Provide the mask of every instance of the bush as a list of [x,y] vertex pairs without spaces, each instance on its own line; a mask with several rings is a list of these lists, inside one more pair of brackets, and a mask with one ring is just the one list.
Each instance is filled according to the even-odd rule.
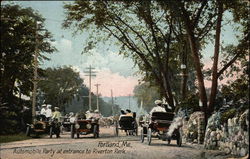
[[233,118],[236,114],[237,113],[237,109],[235,108],[231,108],[233,109],[229,109],[229,110],[222,113],[221,117],[221,121],[222,125],[223,123],[227,123],[227,122],[229,118]]

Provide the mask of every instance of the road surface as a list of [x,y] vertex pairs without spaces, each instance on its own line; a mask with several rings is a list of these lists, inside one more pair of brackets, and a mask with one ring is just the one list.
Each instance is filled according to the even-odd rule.
[[138,136],[126,136],[124,132],[120,131],[118,132],[120,133],[118,137],[114,137],[113,127],[108,128],[100,128],[100,138],[95,139],[90,135],[82,136],[78,139],[71,139],[69,131],[61,135],[61,138],[54,138],[50,139],[47,135],[43,138],[35,138],[27,140],[1,144],[1,150],[0,155],[1,159],[51,159],[49,158],[58,159],[78,159],[85,158],[90,159],[94,158],[109,159],[174,159],[200,159],[211,158],[220,159],[229,158],[223,152],[217,151],[212,151],[204,150],[201,145],[195,145],[182,143],[182,147],[178,147],[175,141],[171,141],[169,146],[166,141],[162,141],[158,139],[153,139],[150,146],[145,143],[141,143]]

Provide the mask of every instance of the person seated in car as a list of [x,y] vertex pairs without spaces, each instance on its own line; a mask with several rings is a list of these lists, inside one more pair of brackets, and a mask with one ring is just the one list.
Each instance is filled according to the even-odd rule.
[[166,112],[166,110],[161,100],[156,100],[155,102],[156,106],[152,108],[152,109],[149,114],[152,115],[153,112]]
[[82,111],[76,114],[76,119],[86,119],[87,117],[86,118],[87,114],[86,114]]
[[70,112],[69,115],[70,123],[74,123],[76,119],[76,117],[73,112]]
[[47,120],[46,119],[46,104],[44,104],[43,103],[42,108],[40,112],[40,115],[43,121]]
[[97,109],[96,109],[93,114],[92,117],[92,118],[96,119],[100,119],[101,117],[101,115]]
[[120,117],[127,116],[124,110],[121,110],[121,115],[119,116],[119,120],[122,118]]
[[134,116],[134,114],[130,111],[132,110],[126,109],[126,115],[129,116],[135,117]]

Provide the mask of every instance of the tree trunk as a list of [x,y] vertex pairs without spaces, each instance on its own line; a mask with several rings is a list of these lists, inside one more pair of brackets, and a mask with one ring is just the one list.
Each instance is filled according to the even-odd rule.
[[214,111],[214,106],[216,98],[218,83],[218,65],[219,53],[220,43],[221,25],[223,13],[223,5],[222,3],[218,1],[218,15],[216,27],[216,34],[215,41],[214,56],[212,72],[212,78],[211,95],[210,93],[208,112],[211,113]]

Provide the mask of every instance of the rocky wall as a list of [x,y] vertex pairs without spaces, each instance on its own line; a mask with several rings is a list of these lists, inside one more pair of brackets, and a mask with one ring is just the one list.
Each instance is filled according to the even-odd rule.
[[244,113],[236,115],[235,117],[228,119],[227,123],[220,123],[221,119],[221,115],[220,112],[216,112],[208,119],[208,123],[206,129],[204,143],[205,148],[208,149],[218,149],[226,152],[226,153],[238,156],[245,156],[250,153],[249,152],[249,110],[246,110]]

